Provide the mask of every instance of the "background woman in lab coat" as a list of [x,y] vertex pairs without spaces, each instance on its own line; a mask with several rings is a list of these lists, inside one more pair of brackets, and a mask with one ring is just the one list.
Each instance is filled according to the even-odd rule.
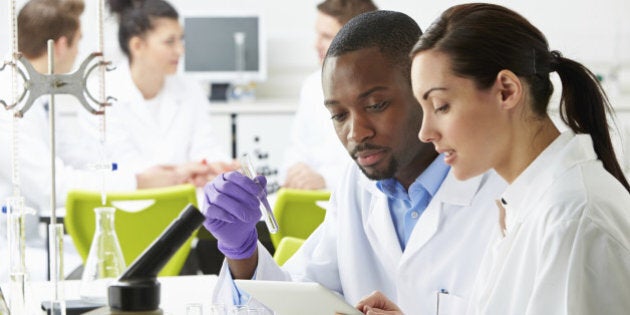
[[182,174],[194,173],[184,180],[200,186],[217,173],[233,169],[234,165],[222,161],[230,161],[227,153],[215,140],[209,121],[208,102],[197,82],[191,81],[176,75],[178,63],[183,52],[183,30],[178,20],[178,14],[174,7],[164,0],[133,1],[129,0],[109,0],[109,6],[112,12],[118,14],[119,20],[118,36],[120,48],[127,57],[108,78],[108,92],[118,100],[108,111],[108,152],[122,168],[141,169],[154,165],[171,165]]
[[[486,253],[479,272],[468,309],[468,314],[627,314],[630,304],[630,203],[629,186],[614,155],[609,134],[606,114],[612,112],[605,95],[593,74],[582,65],[549,49],[544,35],[520,15],[503,7],[487,4],[465,4],[450,8],[426,31],[413,50],[412,76],[414,93],[423,108],[424,115],[419,136],[422,141],[433,143],[458,178],[467,179],[493,167],[510,185],[503,194],[499,205],[501,236]],[[561,133],[546,113],[553,87],[549,78],[550,72],[557,72],[562,83],[561,115],[571,130]],[[358,305],[369,314],[381,313],[369,307],[396,310],[377,293]]]

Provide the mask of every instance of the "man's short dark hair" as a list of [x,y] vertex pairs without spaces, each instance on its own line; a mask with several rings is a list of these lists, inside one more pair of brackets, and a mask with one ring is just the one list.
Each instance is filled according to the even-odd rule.
[[391,64],[391,65],[404,71],[405,76],[410,81],[410,76],[411,60],[409,54],[415,44],[423,33],[417,23],[410,17],[403,13],[392,11],[386,11],[382,10],[365,13],[355,17],[343,26],[333,40],[327,52],[324,64],[329,57],[336,57],[351,52],[367,48],[378,47],[380,51]]
[[66,37],[69,45],[73,45],[73,40],[76,33],[80,27],[80,16],[84,10],[84,4],[83,0],[29,0],[20,11],[17,18],[18,26],[18,50],[27,58],[36,58],[45,54],[47,50],[47,40],[52,39],[56,42],[62,35]]

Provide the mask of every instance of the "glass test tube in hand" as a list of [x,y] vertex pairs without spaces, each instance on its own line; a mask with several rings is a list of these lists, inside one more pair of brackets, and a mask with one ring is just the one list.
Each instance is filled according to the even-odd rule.
[[262,206],[260,209],[264,220],[268,229],[270,233],[277,233],[278,229],[278,225],[274,215],[267,199],[266,187],[263,187],[261,183],[256,179],[256,172],[251,160],[247,154],[244,154],[239,160],[241,167],[241,172],[246,176],[251,179],[262,188],[262,189],[257,198],[261,202]]

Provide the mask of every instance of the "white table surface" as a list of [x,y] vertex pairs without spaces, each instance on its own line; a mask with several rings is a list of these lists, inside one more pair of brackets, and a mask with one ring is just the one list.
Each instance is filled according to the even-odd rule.
[[[186,314],[186,309],[187,305],[196,304],[202,304],[204,314],[209,314],[210,305],[212,304],[212,293],[217,280],[217,275],[197,275],[193,276],[161,277],[157,279],[161,285],[161,297],[160,308],[167,314],[173,315]],[[40,307],[41,301],[49,300],[52,293],[52,286],[51,282],[31,282],[28,297],[30,310],[29,314],[45,314]],[[79,288],[80,280],[66,280],[64,283],[66,300],[75,299],[79,299]],[[5,297],[9,298],[9,286],[6,282],[1,285]]]

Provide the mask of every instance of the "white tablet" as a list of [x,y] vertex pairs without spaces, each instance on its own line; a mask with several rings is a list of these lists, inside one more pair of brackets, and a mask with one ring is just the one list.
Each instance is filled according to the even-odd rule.
[[352,315],[362,315],[362,313],[346,302],[342,297],[326,288],[318,283],[310,282],[293,282],[273,281],[251,280],[235,280],[236,285],[242,290],[246,292],[279,315],[292,315],[296,314],[307,315],[319,315],[324,314],[333,315],[336,313]]

